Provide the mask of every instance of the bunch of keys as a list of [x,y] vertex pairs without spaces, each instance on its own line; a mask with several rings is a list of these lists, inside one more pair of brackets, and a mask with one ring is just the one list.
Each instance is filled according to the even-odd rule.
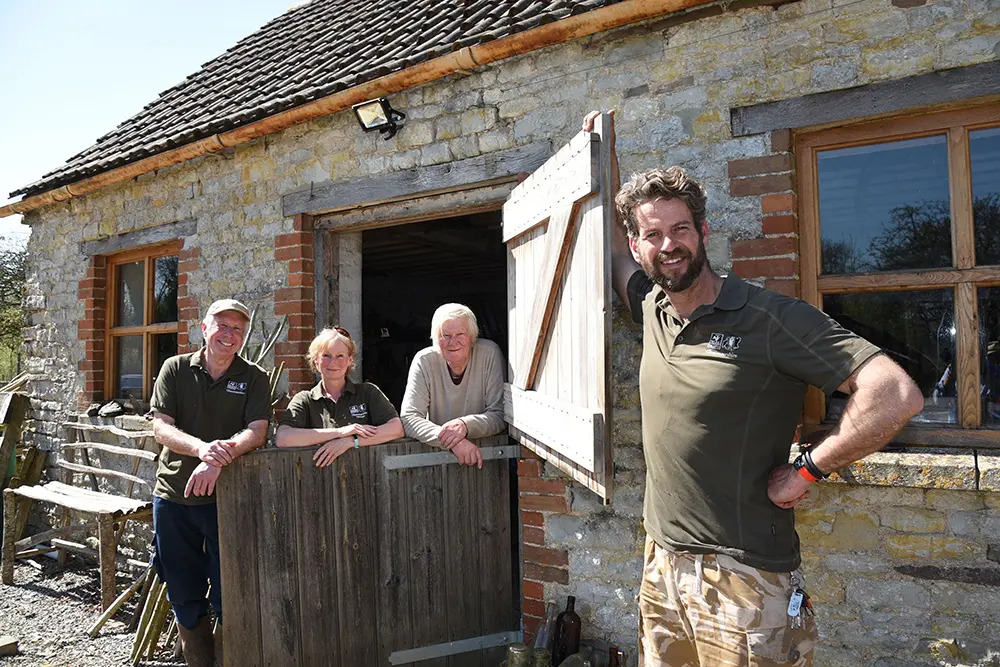
[[810,615],[814,614],[810,599],[807,593],[800,588],[796,588],[790,598],[787,610],[791,627],[797,629],[802,629],[805,625],[805,618],[806,614]]

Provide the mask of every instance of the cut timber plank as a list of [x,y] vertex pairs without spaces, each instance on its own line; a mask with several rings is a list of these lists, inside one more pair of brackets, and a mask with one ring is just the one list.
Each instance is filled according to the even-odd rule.
[[52,529],[26,538],[18,540],[15,544],[15,549],[20,551],[41,543],[45,542],[54,537],[61,537],[86,531],[88,527],[85,523]]
[[[337,543],[334,522],[335,506],[323,500],[331,497],[338,478],[320,471],[305,469],[292,482],[292,492],[296,497],[298,524],[296,549],[300,616],[303,620],[300,627],[301,659],[303,665],[340,664],[339,660],[331,661],[332,656],[339,656],[341,639],[339,612],[337,607],[338,589],[335,548]],[[310,453],[296,453],[296,472],[302,463],[314,468]]]
[[11,490],[13,494],[34,500],[49,502],[75,510],[95,513],[106,512],[126,514],[145,509],[151,509],[153,503],[100,493],[74,487],[58,482],[51,482],[39,487],[21,487]]
[[86,473],[108,477],[113,477],[149,486],[149,482],[137,476],[114,470],[105,469],[88,465],[72,463],[58,457],[55,462],[56,466],[76,472]]
[[524,390],[533,389],[544,347],[548,339],[549,328],[560,291],[559,287],[570,255],[569,248],[573,238],[573,232],[577,209],[573,203],[554,212],[549,220],[546,232],[546,242],[538,269],[539,273],[536,284],[539,288],[535,294],[525,332],[526,340],[531,342],[521,348],[521,356],[517,361],[514,384]]
[[119,437],[132,439],[153,438],[154,434],[153,431],[130,431],[111,425],[101,425],[76,422],[64,422],[61,426],[71,429],[87,432],[96,432],[109,433]]
[[217,493],[222,588],[225,592],[223,605],[226,666],[262,665],[261,611],[259,597],[261,588],[258,577],[259,552],[258,547],[263,522],[270,520],[271,506],[261,492],[260,478],[267,462],[262,456],[252,454],[238,458],[220,478]]
[[376,581],[380,584],[377,591],[378,623],[376,634],[378,645],[378,665],[387,665],[393,652],[413,647],[413,619],[410,611],[412,598],[421,590],[420,582],[411,581],[409,571],[410,553],[406,547],[408,527],[416,518],[410,516],[410,483],[408,471],[396,472],[387,466],[388,459],[407,457],[420,450],[421,444],[405,441],[386,448],[392,455],[382,455],[382,465],[377,467],[373,490],[379,500],[375,505],[377,513],[375,523],[379,553]]
[[15,552],[15,559],[26,559],[41,555],[58,551],[58,547],[40,547],[38,548]]
[[104,443],[84,441],[64,443],[60,445],[60,449],[93,449],[126,456],[131,456],[140,458],[154,462],[158,458],[156,453],[148,450],[116,446]]
[[73,553],[99,561],[99,551],[86,546],[85,545],[57,538],[53,538],[51,541],[52,546]]
[[596,452],[603,451],[604,432],[602,415],[589,411],[581,406],[553,398],[537,392],[521,390],[505,383],[504,392],[505,418],[514,428],[544,443],[548,447],[571,459],[592,472],[597,471],[598,463]]

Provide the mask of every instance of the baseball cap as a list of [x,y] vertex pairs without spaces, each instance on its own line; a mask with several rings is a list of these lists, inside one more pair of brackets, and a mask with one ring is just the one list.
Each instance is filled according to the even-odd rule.
[[252,315],[246,305],[234,299],[223,299],[215,301],[211,304],[206,314],[206,317],[229,311],[233,311],[237,312],[243,316],[249,321]]

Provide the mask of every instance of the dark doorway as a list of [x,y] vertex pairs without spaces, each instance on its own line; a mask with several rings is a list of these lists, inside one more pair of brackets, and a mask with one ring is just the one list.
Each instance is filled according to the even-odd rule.
[[462,303],[472,309],[478,320],[481,337],[494,341],[507,352],[507,303],[506,250],[502,238],[500,210],[484,213],[441,219],[362,232],[362,326],[363,334],[362,365],[364,380],[376,383],[399,410],[403,395],[409,366],[415,354],[430,344],[430,327],[433,313],[439,305],[450,302]]

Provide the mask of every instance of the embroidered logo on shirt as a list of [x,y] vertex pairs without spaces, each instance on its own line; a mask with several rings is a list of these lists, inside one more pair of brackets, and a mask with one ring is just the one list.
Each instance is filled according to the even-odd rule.
[[737,356],[736,352],[739,348],[741,341],[741,337],[725,333],[712,333],[708,345],[708,349],[716,352],[730,359],[735,359]]
[[351,405],[349,409],[352,417],[358,420],[365,419],[367,416],[367,407],[365,403],[361,403],[356,405]]
[[229,393],[244,395],[246,394],[248,383],[246,382],[241,382],[230,380],[227,385],[226,390]]

